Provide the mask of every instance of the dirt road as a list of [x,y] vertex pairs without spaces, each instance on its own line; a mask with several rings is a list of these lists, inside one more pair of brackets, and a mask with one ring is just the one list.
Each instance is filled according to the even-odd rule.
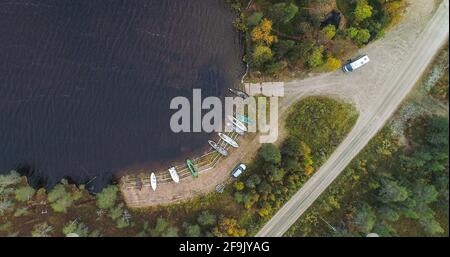
[[[448,39],[449,27],[449,11],[448,0],[444,0],[439,8],[430,19],[432,12],[430,1],[422,0],[413,0],[409,9],[406,20],[397,28],[391,32],[383,39],[363,50],[372,57],[372,63],[361,71],[347,76],[338,73],[321,76],[304,81],[294,82],[289,85],[289,89],[292,95],[329,94],[343,97],[355,103],[361,112],[360,117],[354,128],[326,163],[317,172],[274,216],[259,232],[256,236],[282,236],[345,168],[370,140],[385,124],[420,78],[439,50]],[[296,96],[290,97],[285,107],[296,101]]]

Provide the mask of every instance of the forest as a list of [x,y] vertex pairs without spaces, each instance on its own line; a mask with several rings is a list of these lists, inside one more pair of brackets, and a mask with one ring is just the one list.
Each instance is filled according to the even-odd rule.
[[406,2],[402,0],[277,0],[270,1],[266,0],[248,1],[244,0],[229,0],[239,15],[235,23],[236,27],[244,33],[246,44],[245,62],[249,64],[250,70],[250,79],[279,78],[283,79],[296,73],[333,71],[340,68],[344,62],[352,58],[356,51],[374,40],[381,38],[387,29],[398,23],[402,16],[406,7]]

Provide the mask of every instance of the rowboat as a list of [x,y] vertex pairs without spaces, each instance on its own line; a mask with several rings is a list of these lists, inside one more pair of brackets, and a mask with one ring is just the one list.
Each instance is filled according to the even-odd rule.
[[230,122],[238,128],[245,132],[247,131],[247,129],[245,125],[240,121],[234,117],[230,115],[229,114],[228,118]]
[[238,115],[237,118],[238,116],[238,120],[244,123],[251,125],[255,124],[255,123],[252,119],[247,116],[243,115]]
[[236,127],[236,126],[229,122],[227,122],[226,125],[232,129],[234,131],[240,135],[242,135],[243,136],[245,132],[242,130]]
[[190,171],[192,176],[195,178],[199,177],[198,176],[198,171],[197,169],[191,160],[188,159],[186,162],[187,166]]
[[211,140],[208,141],[208,142],[213,149],[214,149],[222,155],[226,157],[227,155],[228,157],[228,152],[223,148],[220,146],[215,142]]
[[230,93],[231,92],[237,96],[242,98],[245,99],[251,97],[248,94],[242,91],[235,89],[229,88]]
[[152,186],[153,191],[155,191],[157,187],[157,182],[156,175],[152,172],[150,176],[151,188]]
[[219,137],[228,144],[235,148],[238,148],[239,146],[237,142],[227,135],[222,133],[218,133]]
[[179,183],[180,179],[179,180],[179,175],[178,175],[176,170],[175,167],[171,167],[170,169],[169,167],[169,172],[172,179],[175,183]]

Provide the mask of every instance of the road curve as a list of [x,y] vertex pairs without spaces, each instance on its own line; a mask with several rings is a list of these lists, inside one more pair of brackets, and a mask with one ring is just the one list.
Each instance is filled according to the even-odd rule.
[[[388,73],[388,81],[383,81],[384,85],[383,90],[379,95],[362,113],[354,128],[329,159],[308,181],[266,224],[255,236],[260,237],[268,236],[273,237],[282,236],[327,188],[386,123],[420,78],[439,50],[448,39],[449,31],[449,0],[444,0],[432,17],[412,42],[412,46],[406,57]],[[295,82],[292,86],[292,100],[296,99],[295,95],[301,95],[305,86]],[[340,83],[333,84],[334,75],[326,75],[330,87]],[[351,74],[345,83],[352,83]],[[310,81],[309,89],[315,82]],[[360,80],[352,82],[360,83]],[[381,61],[376,59],[372,62]]]

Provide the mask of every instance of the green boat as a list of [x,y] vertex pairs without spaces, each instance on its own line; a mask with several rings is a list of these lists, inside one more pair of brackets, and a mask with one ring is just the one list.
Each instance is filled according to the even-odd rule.
[[194,178],[197,178],[198,176],[198,171],[194,164],[191,160],[188,159],[186,162],[187,166],[191,173]]

